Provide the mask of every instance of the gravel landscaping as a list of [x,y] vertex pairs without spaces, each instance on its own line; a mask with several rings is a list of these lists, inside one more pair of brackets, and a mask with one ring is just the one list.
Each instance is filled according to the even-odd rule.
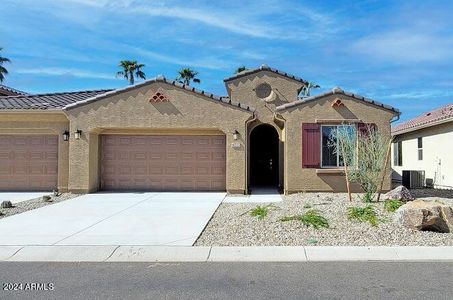
[[50,194],[50,200],[44,201],[42,197],[20,202],[15,204],[14,203],[12,208],[0,208],[0,219],[25,212],[31,210],[39,208],[45,206],[50,205],[67,200],[77,197],[80,194],[63,193],[58,196],[53,196],[55,195]]
[[[372,204],[378,219],[377,225],[373,226],[367,222],[350,221],[347,216],[348,208],[354,206],[363,207],[368,206],[355,195],[353,203],[349,201],[346,193],[301,193],[287,196],[283,196],[284,201],[271,204],[265,217],[261,218],[250,216],[250,211],[259,205],[263,206],[267,204],[237,203],[222,203],[195,244],[195,246],[302,246],[426,246],[453,246],[453,233],[440,233],[424,231],[416,231],[392,223],[392,213],[385,211],[383,202]],[[328,220],[329,228],[318,228],[308,227],[299,220],[293,220],[282,223],[281,218],[305,213],[311,209],[315,209]],[[436,199],[453,206],[453,191],[440,191],[415,190],[414,196],[431,200]]]

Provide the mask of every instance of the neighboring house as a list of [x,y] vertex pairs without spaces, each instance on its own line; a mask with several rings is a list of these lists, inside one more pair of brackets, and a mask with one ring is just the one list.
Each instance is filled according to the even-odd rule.
[[27,93],[11,88],[0,84],[0,96],[14,96],[23,95],[27,95]]
[[[338,157],[327,145],[328,134],[343,122],[356,126],[363,123],[374,123],[384,135],[390,136],[390,120],[400,114],[397,109],[336,88],[318,95],[302,99],[297,96],[307,81],[264,65],[259,68],[242,72],[224,80],[228,96],[222,97],[159,76],[135,85],[108,91],[87,91],[0,98],[0,190],[15,189],[24,190],[57,188],[62,191],[89,192],[100,190],[211,191],[227,191],[231,193],[248,193],[255,185],[279,188],[287,193],[303,191],[344,191],[346,188]],[[385,182],[385,190],[390,187],[390,179]]]
[[393,180],[397,182],[402,182],[405,186],[418,187],[431,186],[437,188],[453,188],[453,103],[452,103],[422,114],[414,118],[396,125],[392,129],[392,134],[394,138],[392,150],[393,162],[392,161],[393,173]]

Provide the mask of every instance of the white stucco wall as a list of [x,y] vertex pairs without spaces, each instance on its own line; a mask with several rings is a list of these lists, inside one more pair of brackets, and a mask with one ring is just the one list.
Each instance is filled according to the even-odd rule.
[[[401,179],[403,170],[425,170],[425,178],[429,178],[433,179],[436,188],[449,188],[453,189],[453,121],[451,122],[403,134],[395,137],[394,141],[402,141],[402,166],[395,166],[393,159],[394,146],[392,145],[392,157],[393,178],[397,179]],[[423,160],[418,160],[418,149],[417,138],[422,137],[423,143]]]

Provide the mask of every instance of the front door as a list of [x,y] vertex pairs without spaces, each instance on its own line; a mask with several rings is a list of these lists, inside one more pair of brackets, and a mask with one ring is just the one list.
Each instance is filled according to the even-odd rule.
[[250,183],[251,187],[278,187],[279,179],[279,139],[278,134],[274,127],[265,123],[254,128],[251,133],[250,140]]

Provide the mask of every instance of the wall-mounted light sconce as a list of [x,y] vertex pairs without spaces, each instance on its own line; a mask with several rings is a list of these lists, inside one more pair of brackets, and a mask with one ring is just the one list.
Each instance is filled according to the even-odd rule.
[[236,129],[233,133],[233,138],[234,140],[238,140],[239,134],[239,133]]
[[69,131],[67,131],[67,130],[63,132],[62,137],[63,135],[63,140],[66,141],[70,140],[69,139],[70,134]]
[[79,140],[80,139],[82,134],[82,130],[78,129],[77,129],[74,136],[76,140]]

